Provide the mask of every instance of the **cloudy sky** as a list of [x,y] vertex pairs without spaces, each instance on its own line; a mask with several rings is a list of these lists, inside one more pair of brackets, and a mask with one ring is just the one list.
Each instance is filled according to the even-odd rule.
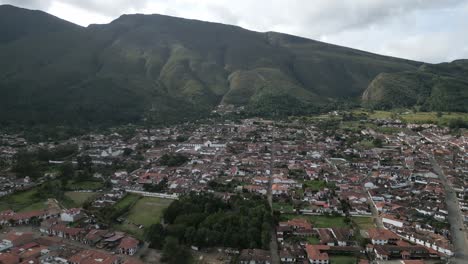
[[256,31],[274,31],[283,32],[382,54],[430,62],[440,62],[463,58],[468,58],[468,0],[234,0],[63,0],[0,0],[0,4],[11,4],[23,7],[42,10],[72,22],[85,26],[92,23],[108,23],[122,14],[139,13],[151,14],[155,13],[237,25]]

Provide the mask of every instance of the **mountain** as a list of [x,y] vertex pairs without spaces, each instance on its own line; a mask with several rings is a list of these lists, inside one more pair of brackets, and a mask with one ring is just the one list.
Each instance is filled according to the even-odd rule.
[[[124,15],[108,24],[81,27],[39,11],[34,11],[8,6],[0,6],[0,116],[3,125],[16,124],[110,124],[140,121],[143,117],[158,122],[166,122],[189,119],[204,115],[220,104],[244,105],[248,108],[268,113],[271,109],[286,113],[294,113],[321,106],[340,98],[360,98],[370,83],[377,87],[382,73],[391,74],[418,72],[424,63],[378,55],[289,35],[274,32],[260,33],[233,26],[158,15]],[[366,94],[373,94],[373,88],[369,88]]]
[[468,60],[459,60],[449,63],[444,63],[433,65],[425,64],[421,66],[416,70],[391,73],[381,73],[374,79],[364,93],[362,98],[365,104],[369,106],[379,108],[412,107],[419,107],[423,110],[448,111],[468,112]]

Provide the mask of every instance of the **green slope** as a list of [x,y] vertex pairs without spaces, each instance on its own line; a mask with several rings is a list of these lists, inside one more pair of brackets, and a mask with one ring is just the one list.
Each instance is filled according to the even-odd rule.
[[[144,118],[157,122],[165,122],[189,119],[204,115],[220,104],[246,105],[250,109],[269,109],[279,103],[307,108],[325,104],[335,98],[359,97],[377,75],[383,72],[415,71],[422,63],[373,54],[279,33],[259,33],[232,26],[158,15],[124,15],[109,24],[95,25],[84,28],[72,24],[39,11],[33,11],[7,6],[0,6],[0,123],[5,124],[110,124],[140,121]],[[288,105],[280,112],[287,113]]]
[[451,63],[445,63],[434,65],[423,64],[418,70],[393,73],[382,73],[375,78],[363,94],[364,105],[376,108],[387,109],[397,107],[411,107],[415,106],[419,107],[423,110],[442,111],[451,111],[468,112],[468,60],[459,60]]

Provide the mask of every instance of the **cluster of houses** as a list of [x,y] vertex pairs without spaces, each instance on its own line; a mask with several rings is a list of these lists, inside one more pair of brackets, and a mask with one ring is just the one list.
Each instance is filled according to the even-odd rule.
[[[123,232],[112,231],[97,228],[96,225],[89,224],[89,219],[80,207],[60,210],[42,210],[19,213],[9,210],[0,212],[0,223],[14,230],[7,234],[0,244],[0,263],[74,263],[78,264],[95,263],[110,263],[114,264],[127,263],[142,263],[136,260],[130,259],[122,256],[134,256],[142,243],[139,240]],[[14,231],[15,227],[21,225],[37,226],[39,232],[20,232]],[[74,254],[63,253],[64,249],[56,250],[66,244]],[[48,243],[41,243],[45,238]]]
[[25,232],[11,231],[4,235],[0,243],[0,263],[11,264],[37,264],[41,263],[46,264],[96,264],[100,263],[113,264],[142,264],[142,262],[136,258],[129,257],[128,254],[117,252],[120,254],[111,254],[110,252],[98,249],[92,249],[88,247],[81,247],[75,244],[68,243],[68,241],[57,237],[39,236],[32,232]]
[[[95,197],[92,206],[96,208],[111,206],[122,198],[126,192],[144,193],[156,185],[161,197],[175,197],[190,192],[219,192],[225,196],[235,193],[250,192],[272,197],[274,209],[288,214],[372,217],[381,222],[378,229],[391,232],[399,238],[388,243],[372,242],[370,247],[360,249],[356,242],[356,230],[352,228],[317,228],[298,217],[282,223],[275,230],[283,262],[306,258],[312,263],[326,263],[328,254],[344,251],[352,254],[366,252],[380,259],[430,258],[438,254],[449,256],[453,255],[444,187],[430,160],[431,154],[435,157],[457,195],[462,213],[468,222],[467,184],[468,160],[468,134],[453,136],[446,130],[433,125],[405,124],[396,120],[374,120],[372,126],[365,126],[358,129],[338,129],[331,131],[298,121],[272,121],[254,118],[236,122],[230,121],[208,124],[187,124],[155,129],[135,129],[129,136],[117,130],[109,134],[91,134],[61,142],[61,144],[77,144],[80,155],[90,156],[94,164],[103,165],[139,161],[140,168],[128,170],[120,169],[109,175],[94,175],[110,181],[113,188]],[[83,242],[105,248],[131,243],[116,233],[91,229],[80,230],[67,224],[74,213],[50,215],[7,212],[0,213],[0,224],[24,224],[36,219],[42,220],[44,234]],[[9,142],[0,148],[0,155],[12,154],[27,143],[19,136],[3,135],[2,140]],[[164,155],[183,155],[188,161],[173,167],[159,162]],[[22,179],[17,183],[0,176],[0,196],[2,187],[28,185],[30,179]],[[312,236],[319,240],[319,244],[289,243],[287,238],[293,237],[308,238]],[[241,252],[241,260],[256,255],[268,259],[270,253],[252,250]],[[133,250],[123,248],[116,251],[132,255]],[[368,232],[369,238],[389,233]]]

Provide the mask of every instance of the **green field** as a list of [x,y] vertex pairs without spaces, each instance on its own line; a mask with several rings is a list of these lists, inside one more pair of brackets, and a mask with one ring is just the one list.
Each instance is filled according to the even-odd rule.
[[375,224],[374,223],[372,217],[352,217],[352,221],[362,230],[370,229],[371,228],[375,228]]
[[142,225],[146,228],[153,224],[159,223],[164,209],[168,207],[173,200],[158,198],[148,197],[144,197],[139,199],[136,203],[124,217],[125,218],[125,222],[116,226],[116,228],[134,235],[140,238],[143,238],[144,233],[143,229],[138,228],[138,225]]
[[355,264],[357,260],[357,258],[353,256],[330,256],[330,264]]
[[37,190],[38,189],[34,188],[26,191],[17,192],[0,198],[0,211],[2,211],[10,209],[16,211],[23,211],[38,210],[45,209],[47,205],[46,206],[46,201],[36,197]]
[[126,196],[115,204],[113,206],[116,210],[120,210],[126,207],[130,206],[134,204],[140,199],[141,199],[141,196],[134,194],[127,194]]
[[85,181],[79,182],[71,181],[67,183],[67,188],[73,190],[99,190],[99,189],[103,188],[103,183],[99,181]]
[[282,216],[281,214],[281,220],[289,220],[295,218],[303,218],[308,220],[312,224],[314,228],[321,228],[342,227],[350,227],[348,226],[350,225],[345,222],[345,217],[341,216],[325,216],[305,215],[304,215],[283,214]]
[[79,207],[83,205],[85,201],[92,197],[93,197],[98,193],[94,192],[65,192],[65,196],[72,200],[76,206],[80,206]]
[[314,237],[307,237],[307,241],[309,244],[316,245],[320,244],[320,239],[318,237],[312,236]]
[[437,112],[413,112],[409,110],[391,111],[381,111],[367,112],[360,110],[356,110],[352,113],[358,114],[363,113],[367,113],[370,119],[389,119],[393,116],[401,119],[407,122],[414,123],[430,123],[447,124],[451,120],[460,118],[468,121],[468,113],[448,112],[441,112],[442,114],[439,118]]
[[285,203],[281,203],[273,202],[273,210],[278,211],[285,213],[293,213],[295,212],[293,206],[289,204]]
[[307,180],[303,182],[303,186],[312,190],[313,191],[318,191],[323,188],[330,188],[326,182],[321,180]]

